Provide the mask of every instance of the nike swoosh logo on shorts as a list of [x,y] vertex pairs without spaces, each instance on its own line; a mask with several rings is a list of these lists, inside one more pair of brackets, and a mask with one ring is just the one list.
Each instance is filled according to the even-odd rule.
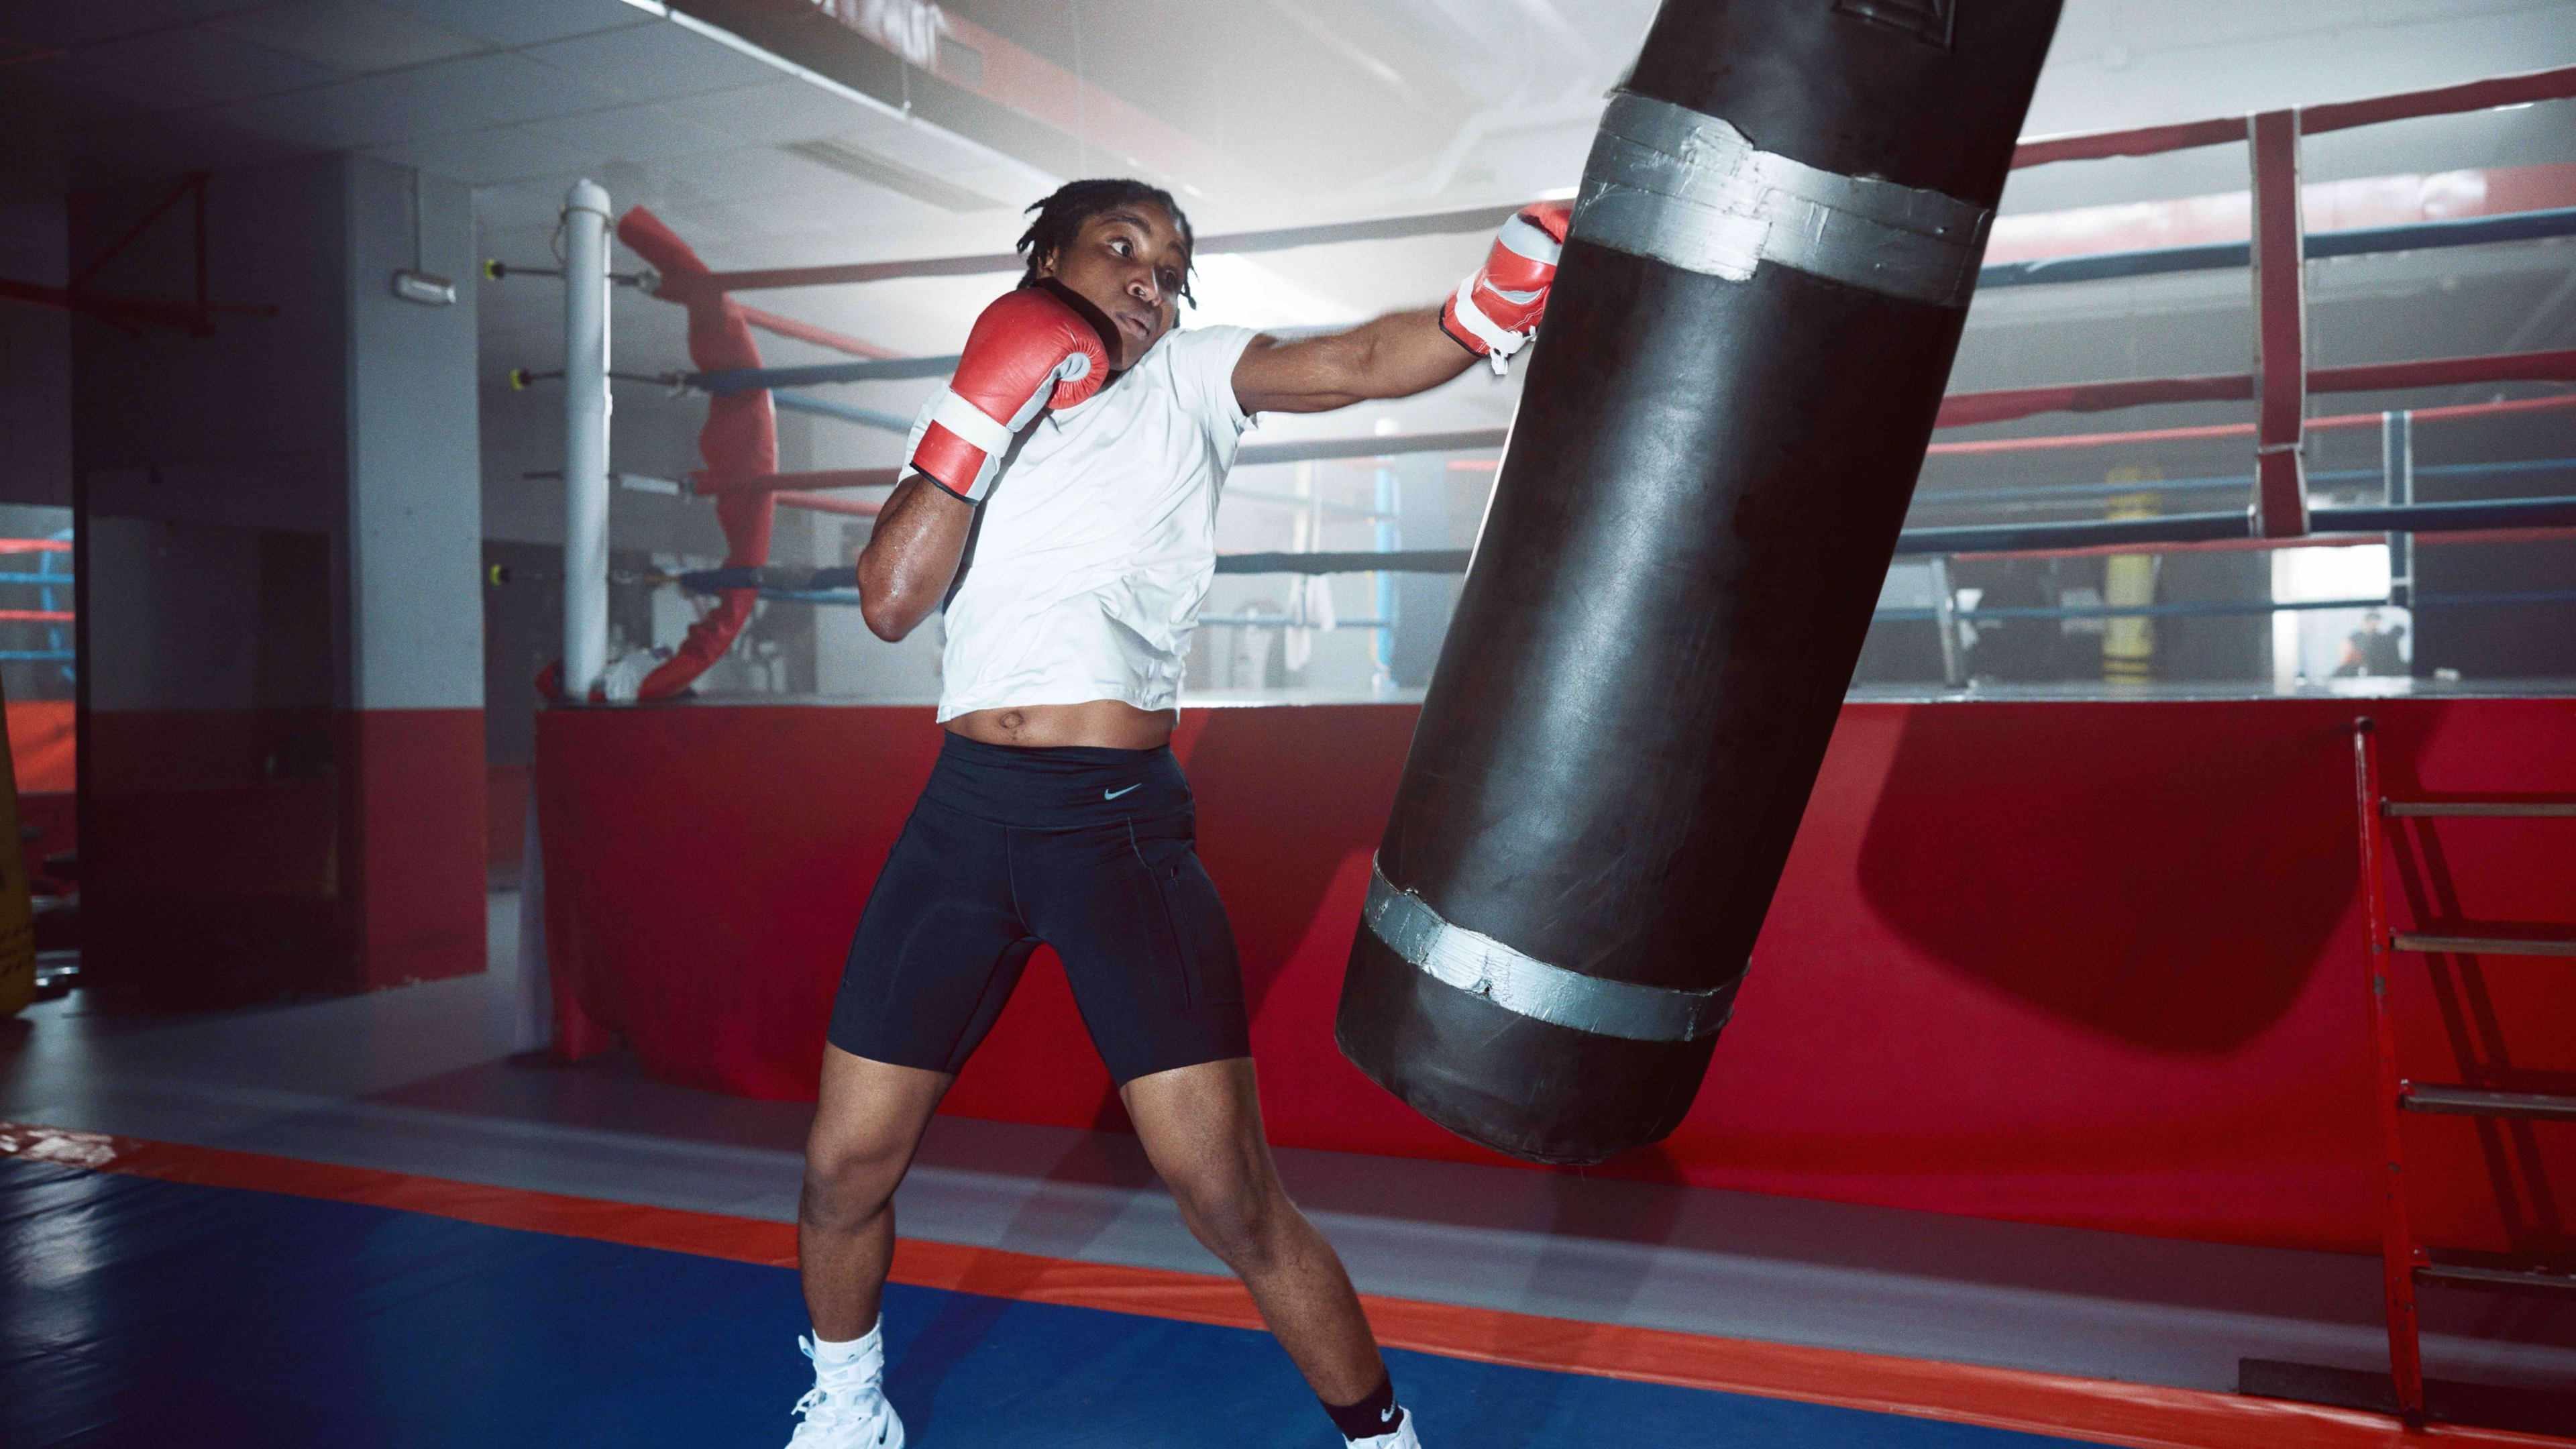
[[1141,782],[1113,791],[1104,791],[1104,800],[1114,800],[1141,787]]

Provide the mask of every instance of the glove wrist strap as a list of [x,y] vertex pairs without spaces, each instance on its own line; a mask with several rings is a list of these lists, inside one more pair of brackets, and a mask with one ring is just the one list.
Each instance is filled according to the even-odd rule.
[[1473,295],[1482,273],[1462,281],[1447,310],[1449,319],[1483,345],[1483,350],[1498,374],[1508,371],[1507,359],[1528,342],[1530,333],[1504,329],[1492,321],[1475,303]]

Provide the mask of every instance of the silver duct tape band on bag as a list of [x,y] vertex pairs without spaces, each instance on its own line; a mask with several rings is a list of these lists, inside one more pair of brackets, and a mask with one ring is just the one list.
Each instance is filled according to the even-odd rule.
[[1738,988],[1736,981],[1708,991],[1688,991],[1592,977],[1532,958],[1495,939],[1449,922],[1419,896],[1395,886],[1374,866],[1363,915],[1368,928],[1396,954],[1434,978],[1520,1015],[1578,1031],[1639,1041],[1687,1042],[1714,1034],[1726,1024]]
[[1763,260],[1890,296],[1948,307],[1965,307],[1973,290],[1992,213],[1938,192],[1838,174],[1760,150],[1725,120],[1632,93],[1619,92],[1607,108],[1574,206],[1571,236],[1703,274],[1744,282]]

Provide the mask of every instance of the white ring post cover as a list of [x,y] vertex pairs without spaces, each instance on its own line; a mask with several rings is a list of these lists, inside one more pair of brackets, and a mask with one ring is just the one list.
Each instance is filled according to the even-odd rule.
[[1756,149],[1731,123],[1623,90],[1611,100],[1573,208],[1571,236],[1699,273],[1745,282],[1762,260],[1898,298],[1956,308],[1965,307],[1973,290],[1992,213],[1939,192],[1841,175]]
[[563,687],[566,697],[586,702],[603,675],[608,638],[609,454],[611,403],[608,374],[610,358],[608,239],[610,198],[602,187],[584,178],[570,187],[564,202],[565,262],[565,460],[566,514]]
[[1717,1033],[1730,1017],[1739,981],[1706,991],[1684,991],[1589,976],[1538,960],[1492,938],[1449,922],[1418,895],[1394,886],[1374,863],[1363,921],[1396,954],[1436,979],[1517,1014],[1575,1030],[1639,1041],[1686,1042]]

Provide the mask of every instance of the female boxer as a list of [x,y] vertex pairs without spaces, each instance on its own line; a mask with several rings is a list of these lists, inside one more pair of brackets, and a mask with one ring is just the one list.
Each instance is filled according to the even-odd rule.
[[1000,1011],[1036,946],[1053,945],[1148,1155],[1196,1237],[1232,1268],[1346,1440],[1373,1449],[1419,1449],[1349,1279],[1332,1248],[1282,1191],[1262,1130],[1234,940],[1216,891],[1195,852],[1191,789],[1168,746],[1188,641],[1213,574],[1216,503],[1242,434],[1261,411],[1316,412],[1418,393],[1519,348],[1538,326],[1568,220],[1563,204],[1530,206],[1507,224],[1482,269],[1439,308],[1389,315],[1342,334],[1286,343],[1236,326],[1173,331],[1191,269],[1192,231],[1172,196],[1135,180],[1083,180],[1041,201],[1020,244],[1027,275],[974,322],[951,383],[921,411],[908,445],[909,466],[857,563],[864,616],[875,634],[896,641],[945,604],[942,754],[857,926],[831,1023],[799,1214],[800,1261],[817,1376],[790,1449],[902,1449],[903,1426],[883,1393],[879,1305],[895,1239],[892,1199],[935,1107]]

